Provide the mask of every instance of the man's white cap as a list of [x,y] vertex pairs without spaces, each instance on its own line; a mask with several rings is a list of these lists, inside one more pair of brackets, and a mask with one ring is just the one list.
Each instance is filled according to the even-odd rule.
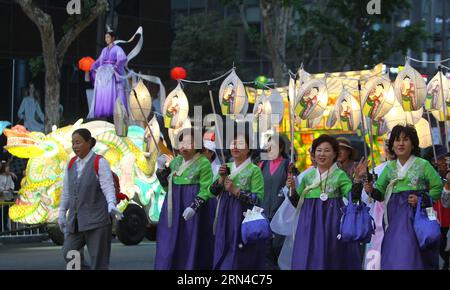
[[205,139],[203,143],[204,148],[214,152],[216,152],[216,146],[214,141],[206,140]]

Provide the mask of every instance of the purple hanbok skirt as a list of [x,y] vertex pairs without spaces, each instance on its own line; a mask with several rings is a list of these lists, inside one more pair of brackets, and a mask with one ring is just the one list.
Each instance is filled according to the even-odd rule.
[[[116,77],[115,75],[111,75],[105,70],[102,69],[97,72],[96,78],[100,80],[95,82],[94,93],[95,97],[94,110],[94,117],[97,118],[105,117],[109,117],[113,116],[114,112],[115,103],[117,98],[121,98],[122,101],[126,109],[128,109],[128,105],[125,97],[124,82]],[[103,76],[100,74],[106,74]]]
[[253,207],[244,203],[232,196],[227,192],[223,192],[220,199],[218,216],[215,239],[213,270],[261,270],[265,268],[266,246],[266,241],[260,241],[245,245],[243,244],[241,234],[241,225],[244,218],[243,213]]
[[301,210],[295,236],[292,261],[292,270],[358,270],[362,268],[362,261],[359,243],[349,243],[338,240],[337,236],[340,232],[340,223],[342,215],[341,209],[344,205],[342,198],[330,198],[324,202],[317,198],[310,198],[305,200]]
[[387,209],[389,225],[384,235],[381,250],[381,270],[409,270],[438,269],[439,257],[439,246],[425,250],[420,250],[418,242],[415,233],[413,225],[415,210],[407,201],[409,195],[413,191],[405,191],[397,193],[393,193],[390,198]]
[[174,184],[172,188],[173,208],[172,227],[168,227],[167,194],[162,207],[160,218],[157,231],[157,240],[155,262],[155,270],[210,270],[212,266],[214,240],[212,232],[212,228],[214,215],[213,202],[206,202],[190,220],[185,221],[182,214],[187,207],[191,205],[198,192],[199,185],[176,185]]

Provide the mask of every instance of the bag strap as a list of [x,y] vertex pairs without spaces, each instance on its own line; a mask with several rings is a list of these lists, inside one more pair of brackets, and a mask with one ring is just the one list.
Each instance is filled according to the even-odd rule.
[[94,169],[96,173],[97,177],[98,176],[99,168],[99,161],[102,156],[100,155],[96,155],[94,162]]
[[70,161],[68,166],[68,170],[72,170],[71,169],[77,158],[77,156],[74,156]]

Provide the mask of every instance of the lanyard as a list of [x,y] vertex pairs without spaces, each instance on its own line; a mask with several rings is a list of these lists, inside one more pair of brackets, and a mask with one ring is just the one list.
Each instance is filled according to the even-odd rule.
[[327,174],[327,175],[325,179],[325,182],[324,189],[322,189],[322,174],[320,174],[320,173],[319,171],[320,179],[320,184],[319,184],[321,191],[321,193],[325,193],[326,195],[327,183],[327,182],[329,174],[329,170],[328,168],[326,172]]

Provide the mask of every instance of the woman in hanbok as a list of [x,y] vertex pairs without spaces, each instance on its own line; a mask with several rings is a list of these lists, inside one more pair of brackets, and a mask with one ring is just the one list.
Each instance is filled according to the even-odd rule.
[[[264,199],[261,205],[270,222],[284,200],[284,195],[282,190],[285,186],[288,173],[288,169],[290,161],[286,153],[288,141],[282,136],[276,135],[271,137],[267,145],[267,156],[268,160],[264,160],[259,164],[263,175],[265,187],[264,188]],[[269,269],[278,269],[277,263],[284,240],[284,236],[276,234],[274,234],[273,238],[268,241],[267,261],[266,262]]]
[[[343,197],[347,198],[350,191],[357,192],[358,190],[352,188],[352,182],[344,171],[338,168],[336,163],[339,150],[339,144],[335,138],[324,134],[312,142],[312,154],[314,155],[317,167],[304,176],[301,182],[290,197],[292,202],[300,211],[293,249],[292,270],[312,270],[361,269],[361,255],[358,242],[343,242],[337,238],[340,233],[340,223],[342,215],[341,208],[344,207]],[[362,159],[356,170],[356,174],[360,179],[366,171],[365,164]],[[287,183],[288,188],[295,188],[295,182],[293,177],[289,177]],[[353,194],[353,198],[358,198],[357,194]],[[362,184],[360,184],[359,192],[361,192]]]
[[127,111],[128,109],[128,104],[125,95],[124,87],[125,81],[119,77],[125,75],[125,66],[127,62],[127,56],[121,47],[115,44],[115,34],[112,30],[108,29],[105,35],[105,41],[107,45],[102,51],[99,57],[92,66],[91,70],[91,74],[94,79],[94,102],[89,116],[94,118],[109,117],[113,116],[116,99],[120,98]]
[[264,197],[264,181],[260,168],[251,162],[248,136],[238,135],[232,142],[230,148],[234,162],[222,165],[219,171],[219,176],[211,186],[210,191],[219,198],[215,224],[215,240],[213,270],[251,270],[264,269],[266,241],[264,240],[253,243],[243,244],[241,233],[241,227],[244,217],[243,213],[248,209],[252,209],[254,205],[262,201]]
[[183,132],[180,147],[180,154],[170,162],[169,188],[162,207],[157,233],[157,241],[155,263],[155,269],[160,270],[206,270],[212,268],[213,246],[213,237],[212,233],[213,211],[208,208],[207,200],[212,196],[208,189],[212,181],[212,172],[209,160],[200,153],[200,149],[194,149],[202,146],[194,146],[194,129],[188,129]]
[[418,135],[414,127],[397,125],[393,129],[390,136],[388,146],[390,152],[394,155],[395,159],[389,162],[376,182],[374,187],[372,183],[365,183],[364,190],[375,199],[384,202],[385,209],[383,222],[385,230],[381,251],[381,270],[396,269],[407,269],[411,270],[428,269],[438,269],[439,246],[425,250],[420,250],[413,226],[414,215],[419,195],[427,206],[431,206],[429,199],[438,200],[441,196],[443,185],[439,175],[429,162],[419,157],[420,152]]

